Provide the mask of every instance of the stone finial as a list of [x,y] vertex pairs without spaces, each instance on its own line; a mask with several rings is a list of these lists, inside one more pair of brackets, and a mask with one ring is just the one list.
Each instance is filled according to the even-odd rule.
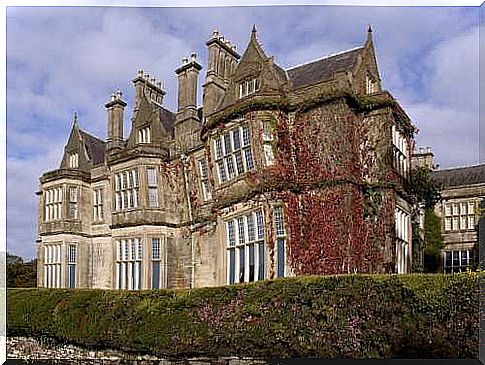
[[156,86],[161,89],[162,87],[162,82],[161,81],[157,81]]
[[196,61],[197,54],[194,52],[192,52],[191,55],[191,61],[194,62]]
[[149,80],[150,76],[150,74],[145,71],[144,76],[145,79],[148,80]]
[[73,114],[73,124],[74,126],[77,125],[77,111],[74,111]]
[[139,77],[143,77],[143,73],[144,73],[142,69],[139,69],[138,71],[138,75]]
[[370,24],[368,25],[367,36],[367,42],[371,42],[372,40],[372,28]]
[[183,57],[182,60],[182,65],[186,65],[188,62],[188,58],[187,57]]
[[117,100],[121,100],[122,94],[121,90],[119,88],[116,92],[116,98]]
[[151,82],[152,84],[156,84],[156,78],[151,78]]
[[115,101],[116,99],[116,94],[114,93],[112,93],[110,97],[111,102],[112,101]]
[[426,147],[426,151],[427,153],[431,153],[431,147]]
[[424,153],[424,148],[423,147],[419,147],[419,152],[420,154]]
[[212,35],[213,38],[218,38],[219,34],[219,33],[218,29],[214,29]]

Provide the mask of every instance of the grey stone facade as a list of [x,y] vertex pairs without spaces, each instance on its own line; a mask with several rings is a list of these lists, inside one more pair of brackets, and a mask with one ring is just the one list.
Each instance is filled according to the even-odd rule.
[[477,245],[478,241],[477,230],[480,203],[485,197],[485,164],[455,168],[441,169],[433,163],[434,155],[429,147],[425,150],[421,149],[413,155],[414,167],[426,166],[431,170],[431,177],[440,187],[442,201],[436,205],[435,211],[441,219],[441,230],[443,235],[444,245],[441,256],[440,270],[446,273],[466,271],[470,265],[474,264],[477,259],[478,249]]
[[[249,172],[262,170],[275,164],[274,135],[265,130],[265,121],[275,120],[290,125],[295,117],[312,118],[323,126],[321,139],[329,141],[320,151],[322,161],[338,164],[338,158],[331,159],[337,145],[347,143],[326,133],[350,116],[367,127],[367,140],[373,153],[366,177],[370,183],[390,174],[397,175],[398,187],[387,188],[382,196],[395,207],[397,227],[394,219],[385,229],[391,233],[382,247],[385,263],[392,271],[409,272],[411,256],[410,205],[406,191],[413,140],[405,135],[396,121],[396,114],[407,117],[388,92],[382,90],[370,29],[364,46],[286,70],[265,54],[253,29],[248,46],[241,57],[236,51],[235,46],[215,31],[207,43],[209,58],[203,87],[203,106],[197,107],[198,77],[202,67],[193,53],[175,72],[179,81],[177,111],[173,112],[163,106],[164,91],[160,82],[141,70],[133,81],[136,92],[129,136],[125,140],[123,129],[125,102],[117,91],[106,104],[108,132],[107,141],[103,141],[81,130],[75,119],[59,168],[41,175],[39,192],[38,286],[58,287],[139,289],[200,287],[294,275],[289,259],[289,225],[284,209],[279,213],[278,206],[285,207],[285,201],[261,198],[264,194],[247,196],[250,189],[247,178]],[[309,109],[299,114],[271,105],[230,114],[231,110],[251,101],[272,100],[299,103],[316,98],[321,89],[348,90],[358,95],[374,95],[392,101],[368,113],[357,112],[342,99]],[[271,235],[276,235],[278,244],[273,251],[264,245]],[[226,114],[223,124],[213,122]]]

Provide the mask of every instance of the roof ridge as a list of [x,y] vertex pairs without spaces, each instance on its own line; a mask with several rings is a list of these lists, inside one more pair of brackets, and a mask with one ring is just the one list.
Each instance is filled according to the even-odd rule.
[[447,171],[464,169],[468,168],[485,167],[485,163],[478,164],[463,166],[452,167],[435,170],[431,171],[433,172],[436,172]]
[[356,51],[356,50],[364,48],[364,46],[359,46],[353,48],[342,51],[328,55],[300,64],[285,69],[285,71],[293,70],[300,67],[305,66],[309,64],[324,60],[341,55],[349,52]]
[[91,134],[84,130],[80,128],[79,127],[79,131],[83,134],[87,135],[87,136],[105,144],[106,142],[100,138]]

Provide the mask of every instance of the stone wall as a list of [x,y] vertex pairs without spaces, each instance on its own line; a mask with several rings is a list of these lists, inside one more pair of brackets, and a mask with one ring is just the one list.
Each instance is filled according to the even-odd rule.
[[77,363],[84,364],[88,363],[105,364],[149,364],[172,365],[184,364],[189,365],[207,365],[211,364],[224,365],[240,365],[267,364],[267,361],[247,358],[228,357],[215,359],[205,358],[177,359],[164,359],[156,356],[137,354],[131,354],[113,350],[96,350],[88,349],[66,344],[61,346],[51,339],[46,338],[9,337],[7,340],[7,359],[22,359],[32,361],[45,359],[54,360],[69,360],[70,363]]

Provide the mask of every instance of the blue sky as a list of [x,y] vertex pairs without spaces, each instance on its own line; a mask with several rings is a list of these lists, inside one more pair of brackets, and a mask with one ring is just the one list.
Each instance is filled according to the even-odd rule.
[[[373,25],[374,39],[383,86],[395,96],[420,130],[417,139],[418,146],[432,146],[436,161],[442,167],[479,164],[478,115],[478,8],[305,6],[289,7],[169,8],[36,7],[26,8],[7,8],[7,250],[26,258],[34,258],[38,210],[35,192],[38,188],[38,178],[43,172],[58,168],[71,126],[72,114],[77,110],[80,127],[95,135],[105,139],[107,128],[107,117],[104,105],[113,89],[120,88],[128,105],[125,121],[125,138],[129,132],[129,119],[133,105],[133,88],[130,81],[139,69],[145,69],[164,83],[167,94],[164,104],[174,110],[177,86],[174,71],[181,63],[181,58],[195,51],[204,67],[207,59],[205,44],[215,27],[238,47],[240,54],[246,47],[253,23],[257,25],[259,38],[267,54],[272,55],[281,66],[288,67],[363,44],[368,23]],[[198,83],[203,82],[204,68]]]

